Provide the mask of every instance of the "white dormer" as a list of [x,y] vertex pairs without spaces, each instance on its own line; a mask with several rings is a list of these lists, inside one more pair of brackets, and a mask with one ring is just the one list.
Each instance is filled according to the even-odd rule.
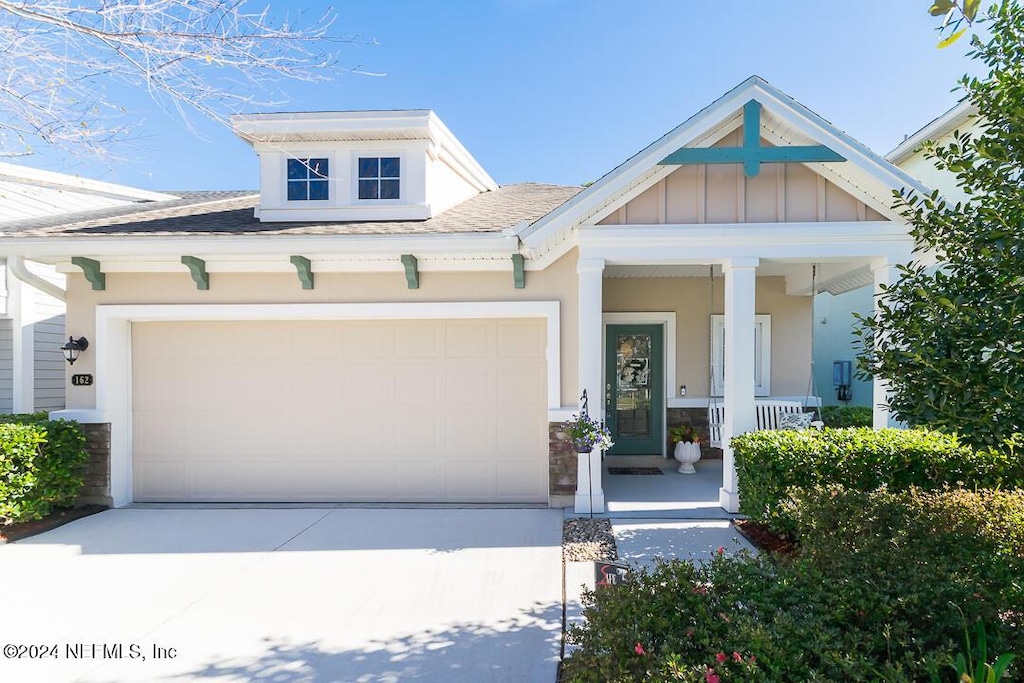
[[432,110],[320,112],[241,115],[231,117],[234,132],[252,145],[260,160],[260,201],[255,214],[262,222],[426,220],[479,193],[495,190],[498,186]]

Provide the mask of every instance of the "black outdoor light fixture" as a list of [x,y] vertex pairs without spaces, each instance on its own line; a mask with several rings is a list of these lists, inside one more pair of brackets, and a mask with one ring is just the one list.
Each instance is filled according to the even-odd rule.
[[78,358],[81,352],[87,349],[89,345],[88,341],[84,336],[76,340],[73,336],[69,336],[69,340],[65,345],[61,347],[65,358],[70,365],[73,365]]

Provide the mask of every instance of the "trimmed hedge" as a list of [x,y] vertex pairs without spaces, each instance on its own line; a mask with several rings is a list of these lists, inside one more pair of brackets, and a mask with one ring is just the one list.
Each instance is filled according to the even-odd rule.
[[839,485],[862,491],[869,491],[885,486],[893,490],[905,490],[912,486],[936,490],[948,485],[972,488],[1010,488],[1024,486],[1024,459],[1011,445],[1002,451],[973,449],[955,436],[924,429],[899,430],[843,429],[826,429],[819,431],[765,430],[741,435],[732,439],[741,493],[741,511],[752,518],[772,525],[777,531],[792,533],[792,522],[780,504],[786,497],[788,488]]
[[825,426],[834,428],[867,427],[873,427],[873,412],[870,407],[858,406],[838,406],[834,405],[820,407],[822,419]]
[[[566,662],[564,681],[578,683],[653,681],[780,683],[806,681],[954,683],[958,678],[951,666],[957,654],[966,652],[965,629],[985,625],[989,662],[1005,653],[1024,653],[1024,491],[860,492],[834,488],[803,491],[789,501],[803,541],[795,556],[717,556],[698,567],[678,560],[631,574],[624,584],[601,589],[584,597],[586,624],[569,629],[568,640],[579,647]],[[1018,661],[1004,680],[1022,681]]]
[[27,415],[0,415],[0,521],[17,522],[43,518],[55,506],[72,506],[83,483],[82,467],[89,457],[85,449],[86,439],[84,432],[76,422],[62,420],[49,420],[45,413]]

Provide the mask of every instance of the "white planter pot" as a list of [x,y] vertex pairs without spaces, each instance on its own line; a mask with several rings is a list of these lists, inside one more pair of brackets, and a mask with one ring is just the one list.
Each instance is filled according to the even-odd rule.
[[694,443],[678,442],[675,447],[674,454],[675,459],[681,463],[678,472],[684,474],[695,474],[696,471],[693,465],[701,459],[701,449],[699,443]]

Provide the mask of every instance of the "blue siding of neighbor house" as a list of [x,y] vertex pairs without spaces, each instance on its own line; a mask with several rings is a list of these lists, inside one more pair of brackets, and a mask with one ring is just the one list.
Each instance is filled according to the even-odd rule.
[[[834,361],[848,360],[853,362],[856,376],[856,339],[853,333],[854,311],[866,316],[873,310],[872,286],[867,286],[836,296],[826,293],[819,294],[815,301],[815,334],[814,345],[815,383],[816,391],[822,399],[822,405],[844,405],[843,401],[837,401],[832,379],[832,367]],[[852,399],[845,405],[872,406],[872,382],[857,379],[855,375],[852,381]]]

